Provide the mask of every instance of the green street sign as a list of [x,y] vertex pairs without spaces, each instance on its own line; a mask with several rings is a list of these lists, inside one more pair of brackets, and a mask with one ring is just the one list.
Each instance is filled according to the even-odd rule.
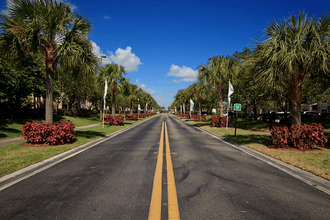
[[241,111],[241,104],[236,103],[235,105],[234,103],[234,111]]

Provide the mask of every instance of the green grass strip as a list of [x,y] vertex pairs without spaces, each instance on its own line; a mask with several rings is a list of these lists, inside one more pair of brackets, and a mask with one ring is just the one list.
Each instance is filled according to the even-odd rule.
[[65,145],[52,146],[42,147],[33,147],[19,146],[19,143],[12,144],[0,146],[0,177],[4,176],[28,166],[39,162],[56,155],[77,147],[84,144],[127,127],[132,125],[148,118],[141,118],[137,121],[125,121],[125,126],[109,126],[105,125],[103,129],[101,125],[94,127],[76,131],[75,141],[73,144]]

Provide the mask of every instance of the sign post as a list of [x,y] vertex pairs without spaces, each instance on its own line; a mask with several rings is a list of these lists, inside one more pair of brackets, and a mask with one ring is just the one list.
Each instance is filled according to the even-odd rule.
[[234,111],[236,111],[236,115],[235,130],[235,135],[236,137],[236,133],[237,123],[238,111],[241,111],[241,104],[237,103],[235,104],[234,105]]

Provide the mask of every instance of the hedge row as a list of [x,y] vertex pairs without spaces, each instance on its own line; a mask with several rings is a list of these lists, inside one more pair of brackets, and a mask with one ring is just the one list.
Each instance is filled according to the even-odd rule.
[[313,123],[309,125],[307,124],[301,126],[295,125],[288,126],[286,125],[276,125],[272,123],[269,123],[269,128],[271,132],[269,148],[287,148],[289,147],[304,151],[309,149],[313,149],[319,146],[323,147],[328,141],[327,137],[324,134],[324,127],[320,124]]
[[[227,117],[221,117],[215,116],[211,116],[211,126],[214,127],[226,127],[227,119]],[[229,124],[232,118],[229,115],[228,120]]]
[[74,130],[75,126],[69,121],[67,122],[60,120],[57,124],[53,125],[49,123],[44,123],[40,121],[32,122],[27,122],[22,128],[22,137],[26,139],[28,143],[37,144],[41,144],[58,145],[72,143],[74,140],[75,132]]

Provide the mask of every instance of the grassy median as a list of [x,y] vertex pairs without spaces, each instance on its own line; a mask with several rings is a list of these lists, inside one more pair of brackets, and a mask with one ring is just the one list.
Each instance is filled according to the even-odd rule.
[[[289,150],[271,149],[266,146],[270,143],[270,136],[263,133],[264,132],[269,132],[267,123],[261,121],[247,120],[249,119],[244,120],[242,119],[238,120],[237,127],[236,136],[234,135],[235,131],[234,127],[224,128],[212,128],[210,122],[195,122],[189,119],[183,119],[197,126],[213,132],[236,142],[258,151],[272,157],[318,176],[330,181],[330,143],[328,142],[324,148],[322,148],[318,151],[308,151],[304,152],[293,149]],[[325,129],[324,132],[330,142],[330,129]],[[233,122],[230,126],[234,126]],[[262,132],[258,133],[258,131],[262,131]]]
[[[51,157],[79,146],[114,132],[132,125],[148,118],[141,118],[137,121],[124,121],[124,126],[109,126],[105,125],[103,129],[101,125],[94,127],[90,128],[76,131],[75,142],[72,144],[55,146],[39,147],[32,147],[20,146],[19,143],[0,146],[0,177],[4,176],[8,174],[21,169],[28,166],[39,162]],[[87,121],[83,122],[84,119],[76,119],[81,122],[80,126],[86,125]],[[70,121],[74,122],[76,121],[71,118]],[[90,124],[96,124],[94,122]],[[98,123],[99,121],[95,122]]]
[[[26,122],[39,121],[45,121],[44,118],[35,118],[33,119],[24,119],[4,120],[0,120],[0,140],[8,139],[13,138],[20,137],[22,136],[21,129],[22,131],[22,126],[26,124]],[[60,120],[68,121],[69,120],[77,127],[93,124],[99,123],[100,121],[100,117],[99,115],[96,115],[86,118],[73,117],[69,116],[58,116],[54,117],[54,123],[56,123]]]

